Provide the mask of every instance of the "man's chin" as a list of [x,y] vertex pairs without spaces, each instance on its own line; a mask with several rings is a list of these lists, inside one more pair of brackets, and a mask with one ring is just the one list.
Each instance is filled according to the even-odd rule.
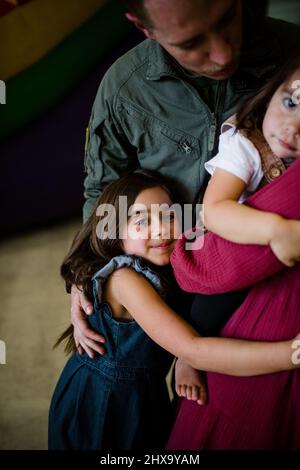
[[220,80],[228,79],[229,78],[236,72],[237,68],[237,64],[235,63],[234,63],[220,70],[216,71],[211,71],[207,73],[203,74],[204,75],[209,78]]
[[195,76],[200,76],[212,79],[219,80],[224,80],[230,78],[236,71],[238,66],[239,65],[235,62],[226,67],[222,69],[216,70],[212,70],[197,72],[196,71],[190,72]]

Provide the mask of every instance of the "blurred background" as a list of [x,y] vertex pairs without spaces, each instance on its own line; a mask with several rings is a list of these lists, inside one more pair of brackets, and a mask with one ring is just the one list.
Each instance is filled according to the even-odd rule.
[[[69,298],[59,277],[59,266],[81,222],[81,210],[83,201],[84,155],[85,132],[94,98],[102,76],[113,61],[144,38],[125,20],[121,0],[0,0],[0,79],[6,83],[6,104],[0,104],[0,157],[1,161],[0,182],[1,217],[0,272],[0,339],[6,344],[6,364],[0,364],[0,449],[47,449],[47,416],[50,397],[65,360],[62,350],[51,351],[56,338],[69,323]],[[265,8],[268,15],[300,24],[300,12],[298,0],[272,0],[268,2],[254,1],[259,8]]]

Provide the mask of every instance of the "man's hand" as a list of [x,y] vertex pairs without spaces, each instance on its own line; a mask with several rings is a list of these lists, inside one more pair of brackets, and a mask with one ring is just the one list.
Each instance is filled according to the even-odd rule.
[[74,327],[74,339],[79,353],[81,354],[85,351],[90,358],[94,358],[96,351],[102,356],[105,352],[105,348],[98,343],[105,343],[105,338],[90,328],[86,316],[93,313],[93,306],[84,295],[82,291],[73,284],[71,292],[71,322]]

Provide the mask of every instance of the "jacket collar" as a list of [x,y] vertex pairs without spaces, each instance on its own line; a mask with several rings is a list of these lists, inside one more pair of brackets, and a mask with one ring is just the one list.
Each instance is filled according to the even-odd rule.
[[149,40],[149,53],[150,57],[147,70],[147,79],[152,80],[158,80],[165,76],[174,76],[179,79],[179,75],[177,71],[176,63],[168,53],[160,45],[160,44],[153,40]]

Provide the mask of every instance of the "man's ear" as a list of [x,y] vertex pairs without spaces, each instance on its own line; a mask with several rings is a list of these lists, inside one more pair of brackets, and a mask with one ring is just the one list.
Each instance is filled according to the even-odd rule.
[[148,38],[153,39],[153,35],[151,31],[145,27],[139,19],[139,18],[134,15],[131,13],[127,12],[125,15],[128,20],[134,24],[136,28],[143,32],[144,35]]

